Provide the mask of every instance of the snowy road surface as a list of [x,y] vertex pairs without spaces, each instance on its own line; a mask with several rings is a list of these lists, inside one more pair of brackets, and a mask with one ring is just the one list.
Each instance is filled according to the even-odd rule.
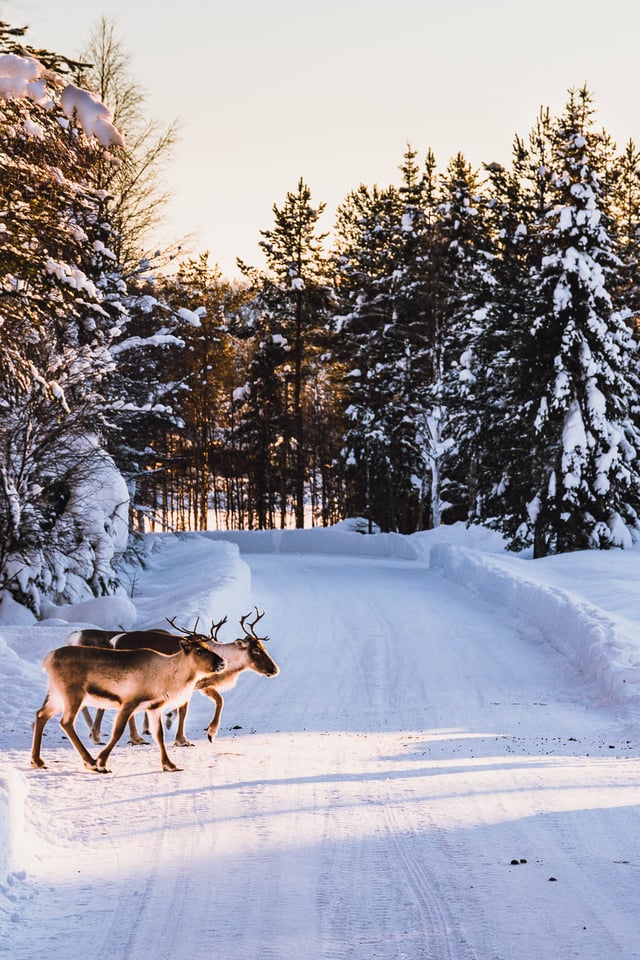
[[169,751],[184,770],[175,774],[160,772],[157,747],[116,746],[110,777],[88,773],[53,721],[42,749],[50,770],[30,771],[25,746],[9,757],[28,779],[27,821],[34,843],[10,935],[0,943],[0,955],[16,960],[212,960],[570,960],[632,960],[640,957],[639,747],[614,709],[595,706],[565,658],[520,632],[508,618],[422,563],[323,556],[258,555],[246,557],[252,569],[252,601],[268,611],[263,621],[282,674],[274,680],[245,675],[228,695],[220,735],[212,747],[201,732],[212,712],[208,701],[196,694],[186,726],[196,747]]

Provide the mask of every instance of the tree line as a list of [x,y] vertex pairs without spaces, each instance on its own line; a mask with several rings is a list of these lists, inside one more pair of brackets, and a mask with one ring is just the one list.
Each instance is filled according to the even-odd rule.
[[[206,253],[180,258],[175,250],[149,254],[145,247],[166,199],[161,174],[177,132],[150,124],[112,24],[101,21],[81,62],[27,46],[23,31],[0,23],[0,54],[35,61],[43,68],[23,95],[8,92],[17,61],[0,60],[0,295],[0,586],[37,610],[41,597],[73,598],[75,583],[97,595],[118,588],[116,523],[127,500],[130,530],[298,527],[360,517],[363,530],[417,531],[457,520],[481,522],[502,532],[513,549],[533,548],[534,556],[576,549],[630,545],[639,529],[637,317],[639,313],[640,154],[631,140],[621,153],[596,122],[590,90],[572,90],[559,117],[541,109],[527,138],[515,137],[510,167],[492,162],[475,171],[460,153],[440,171],[430,150],[421,162],[411,146],[404,151],[395,185],[358,185],[339,206],[331,238],[319,228],[324,210],[302,178],[273,211],[273,224],[260,232],[265,267],[239,263],[243,282],[229,282]],[[62,109],[60,91],[63,80],[91,92],[125,134],[127,145],[100,143]],[[111,470],[127,484],[103,483],[97,514],[90,480]]]

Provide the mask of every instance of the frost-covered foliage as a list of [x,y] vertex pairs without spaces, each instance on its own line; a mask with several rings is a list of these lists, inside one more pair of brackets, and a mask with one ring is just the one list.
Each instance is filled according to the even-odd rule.
[[[616,238],[607,203],[608,139],[593,130],[590,96],[586,90],[571,93],[565,113],[553,124],[547,117],[544,132],[539,125],[529,155],[532,177],[531,200],[537,195],[539,207],[520,205],[520,222],[504,226],[514,245],[520,235],[526,258],[511,256],[512,274],[500,276],[501,290],[518,275],[528,296],[508,318],[494,303],[490,321],[482,336],[485,386],[489,364],[498,369],[500,410],[488,410],[489,434],[497,444],[493,457],[482,456],[476,515],[490,521],[511,537],[515,548],[533,543],[535,555],[592,547],[627,546],[640,534],[640,499],[638,395],[636,347],[627,313],[615,307],[612,298],[617,268]],[[498,337],[499,322],[506,323],[507,336]],[[516,270],[524,263],[529,273]]]
[[438,179],[430,152],[421,173],[410,149],[405,156],[400,189],[358,188],[339,209],[337,250],[339,311],[335,325],[338,356],[345,361],[344,451],[347,498],[351,511],[373,516],[386,529],[412,529],[458,518],[488,522],[507,535],[514,549],[534,545],[536,555],[587,547],[627,546],[637,535],[640,509],[638,363],[634,331],[639,309],[636,265],[640,260],[638,152],[631,143],[620,158],[607,135],[594,130],[590,93],[572,90],[565,113],[556,119],[542,109],[527,144],[516,137],[512,170],[488,163],[484,184],[459,154]]
[[[118,286],[106,271],[113,268],[105,197],[94,186],[91,173],[102,142],[117,146],[123,140],[98,102],[86,102],[80,114],[75,86],[26,48],[0,53],[0,460],[0,592],[6,589],[37,612],[44,595],[60,601],[113,592],[118,586],[111,560],[126,544],[127,491],[119,474],[97,439],[101,426],[106,382],[115,367],[110,348],[119,331]],[[11,34],[2,29],[0,39],[5,46],[16,46]],[[54,57],[57,66],[72,72],[73,64]]]
[[[261,247],[265,255],[267,270],[261,270],[240,264],[250,283],[250,302],[237,329],[243,338],[252,339],[254,347],[250,380],[245,391],[237,394],[236,413],[238,425],[232,436],[245,447],[259,527],[273,525],[277,511],[283,519],[291,508],[297,527],[304,527],[307,492],[314,489],[314,472],[309,453],[312,422],[324,413],[317,407],[327,394],[319,386],[318,368],[325,332],[331,292],[323,246],[325,235],[318,232],[318,222],[325,205],[313,206],[310,188],[300,178],[295,191],[288,192],[282,206],[273,205],[274,224],[272,229],[262,231]],[[327,467],[325,455],[321,457],[322,469]]]
[[177,423],[172,405],[180,384],[159,375],[158,357],[184,344],[179,328],[198,324],[198,314],[168,307],[146,262],[125,280],[117,252],[123,245],[111,222],[110,194],[104,189],[107,169],[118,170],[127,159],[125,136],[114,124],[111,110],[79,81],[87,65],[20,45],[15,38],[25,32],[0,27],[0,411],[0,585],[37,612],[44,596],[56,603],[117,591],[116,559],[127,547],[129,495],[136,492],[136,476],[154,462],[153,441],[160,425]]
[[351,511],[373,516],[384,528],[405,532],[437,523],[451,504],[446,502],[446,493],[456,493],[464,505],[464,481],[454,473],[459,392],[469,389],[469,344],[486,282],[489,244],[477,177],[459,154],[442,177],[436,177],[434,156],[429,151],[422,171],[415,162],[415,153],[409,147],[403,160],[401,187],[383,190],[361,186],[340,208],[338,222],[339,314],[336,318],[336,337],[341,357],[347,361],[344,453]]
[[411,475],[417,471],[410,450],[401,451],[397,429],[403,424],[404,408],[401,403],[393,404],[390,380],[402,377],[397,365],[403,351],[402,339],[398,335],[398,316],[394,295],[400,276],[396,261],[395,232],[402,219],[402,203],[397,188],[382,189],[362,185],[348,196],[338,212],[337,230],[338,238],[337,263],[339,274],[339,313],[334,322],[336,355],[344,364],[345,402],[342,455],[349,498],[348,513],[358,513],[389,528],[396,526],[411,493]]

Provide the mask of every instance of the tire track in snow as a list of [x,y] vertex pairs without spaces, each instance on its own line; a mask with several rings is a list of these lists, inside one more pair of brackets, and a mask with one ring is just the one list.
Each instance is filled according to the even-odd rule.
[[[422,920],[425,941],[423,951],[410,955],[417,960],[481,960],[465,941],[462,931],[456,928],[456,922],[447,906],[451,892],[444,890],[438,879],[445,864],[451,869],[452,857],[443,831],[438,829],[431,819],[424,826],[420,836],[403,826],[398,818],[393,798],[389,795],[383,807],[388,830],[388,838],[395,853],[396,860],[407,882]],[[481,917],[474,917],[474,923],[482,924]]]

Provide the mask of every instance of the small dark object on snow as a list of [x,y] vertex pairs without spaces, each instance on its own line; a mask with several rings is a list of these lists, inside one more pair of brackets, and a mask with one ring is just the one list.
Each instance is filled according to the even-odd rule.
[[552,876],[552,877],[547,878],[549,879],[549,882],[557,882],[557,878],[556,878]]
[[228,729],[233,730],[237,730],[242,729],[241,725],[240,725],[237,724],[232,726]]

